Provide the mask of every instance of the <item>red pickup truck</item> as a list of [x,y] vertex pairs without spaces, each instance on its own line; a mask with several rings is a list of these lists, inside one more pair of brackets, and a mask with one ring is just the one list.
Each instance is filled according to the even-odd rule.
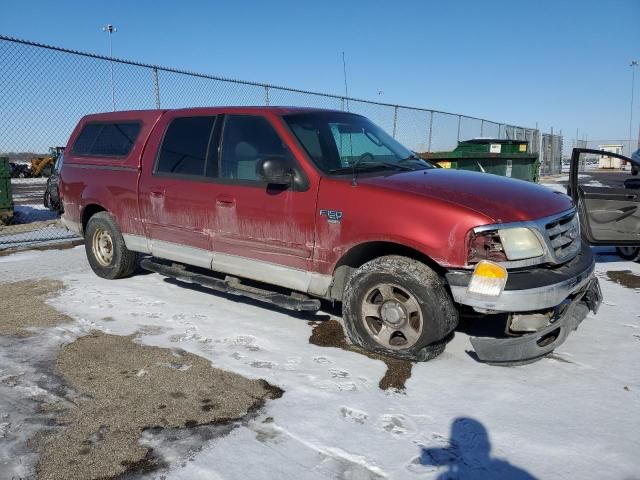
[[591,250],[581,243],[579,219],[570,197],[530,183],[486,174],[442,169],[416,156],[363,116],[340,111],[276,107],[218,107],[105,113],[83,117],[70,137],[60,178],[60,193],[64,203],[64,224],[84,237],[89,264],[99,277],[114,279],[131,275],[139,267],[232,294],[239,294],[295,310],[319,310],[320,299],[341,302],[345,328],[351,341],[368,349],[410,360],[429,360],[443,351],[462,314],[478,317],[477,321],[502,318],[505,333],[496,338],[478,337],[471,340],[479,359],[496,365],[534,361],[555,349],[591,310],[597,311],[601,298]]

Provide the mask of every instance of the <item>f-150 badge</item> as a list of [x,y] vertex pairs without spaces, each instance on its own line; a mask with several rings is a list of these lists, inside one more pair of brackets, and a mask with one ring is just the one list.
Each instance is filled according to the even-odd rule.
[[324,216],[327,217],[328,222],[331,223],[340,223],[343,216],[343,215],[342,211],[331,210],[321,209],[320,212],[320,216]]

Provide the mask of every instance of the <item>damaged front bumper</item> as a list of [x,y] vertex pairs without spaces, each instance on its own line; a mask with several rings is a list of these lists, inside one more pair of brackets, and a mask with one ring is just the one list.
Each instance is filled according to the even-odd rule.
[[518,312],[553,311],[548,324],[541,329],[515,337],[497,338],[473,337],[471,341],[479,360],[492,364],[503,365],[514,365],[533,362],[543,357],[564,342],[570,332],[576,329],[590,311],[597,312],[602,299],[602,295],[598,281],[594,276],[595,260],[589,247],[584,246],[579,255],[565,265],[552,269],[541,268],[511,273],[504,290],[498,298],[488,298],[468,293],[466,288],[470,279],[469,272],[450,272],[447,276],[454,300],[458,303],[469,306],[482,313],[504,313],[513,314]]
[[471,343],[478,357],[482,361],[496,365],[516,365],[534,362],[552,351],[564,342],[569,334],[576,329],[590,311],[597,312],[602,299],[598,278],[592,278],[584,289],[574,294],[573,298],[558,307],[558,313],[547,326],[534,332],[511,338],[491,338],[475,337],[471,338]]

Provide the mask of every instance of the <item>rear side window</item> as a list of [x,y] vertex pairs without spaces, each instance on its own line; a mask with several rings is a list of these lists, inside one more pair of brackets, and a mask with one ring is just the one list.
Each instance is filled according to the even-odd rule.
[[75,142],[73,148],[74,155],[89,156],[99,156],[124,157],[129,154],[137,138],[141,128],[141,124],[137,122],[107,123],[92,123],[85,125]]
[[213,126],[215,122],[215,116],[179,117],[172,121],[166,131],[156,166],[156,173],[204,176],[206,163],[210,144]]

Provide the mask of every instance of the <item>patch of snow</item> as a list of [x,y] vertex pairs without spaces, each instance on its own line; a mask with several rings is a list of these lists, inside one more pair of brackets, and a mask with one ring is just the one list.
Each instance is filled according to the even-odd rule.
[[[240,299],[180,286],[153,273],[115,281],[99,279],[89,270],[82,246],[70,250],[21,253],[18,261],[0,261],[1,281],[42,276],[62,278],[67,287],[51,304],[78,320],[78,330],[98,329],[119,335],[137,334],[138,341],[146,344],[185,350],[210,359],[215,366],[252,378],[262,378],[284,389],[284,397],[267,403],[257,418],[201,443],[195,452],[186,438],[175,442],[148,434],[140,441],[153,442],[172,468],[162,474],[168,479],[250,478],[255,479],[290,478],[320,479],[333,478],[449,478],[457,472],[469,476],[558,479],[636,478],[640,476],[640,368],[640,343],[635,336],[639,322],[640,293],[608,280],[607,270],[628,270],[640,276],[640,265],[624,261],[599,249],[597,270],[606,302],[595,317],[592,313],[552,356],[530,365],[511,368],[490,367],[472,360],[468,335],[458,332],[442,356],[430,362],[416,364],[403,392],[379,390],[377,383],[387,370],[383,362],[352,352],[308,344],[312,319],[327,319],[327,313],[302,318]],[[16,408],[4,395],[0,397],[0,413]],[[21,431],[23,419],[0,420]],[[23,351],[11,361],[19,363]]]
[[47,208],[42,204],[24,204],[22,205],[16,205],[14,209],[16,215],[25,217],[34,218],[30,221],[41,220],[46,220],[58,218],[59,215]]
[[34,178],[11,178],[11,184],[46,184],[48,179],[47,177],[38,177]]
[[73,395],[56,376],[53,370],[57,350],[65,343],[72,341],[77,337],[89,333],[74,325],[66,325],[49,329],[46,335],[40,335],[24,338],[0,337],[0,478],[14,479],[25,478],[34,478],[37,456],[27,443],[37,432],[58,428],[54,413],[41,413],[40,408],[46,403],[57,403],[69,405],[73,400]]
[[58,250],[30,251],[19,252],[4,256],[0,256],[0,284],[4,282],[13,282],[30,279],[51,278],[60,278],[67,274],[77,272],[87,272],[88,263],[85,257],[84,246],[77,246],[71,249]]

